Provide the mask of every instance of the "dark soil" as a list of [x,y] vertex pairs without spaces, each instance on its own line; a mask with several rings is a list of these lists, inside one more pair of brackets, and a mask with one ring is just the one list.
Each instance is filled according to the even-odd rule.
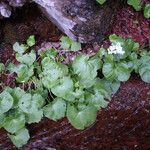
[[[45,119],[38,124],[33,124],[29,126],[31,138],[29,142],[22,150],[51,150],[55,149],[60,150],[131,150],[146,150],[150,149],[150,84],[145,83],[134,73],[129,81],[122,84],[118,92],[113,97],[107,109],[101,110],[94,125],[83,131],[76,130],[70,125],[66,119],[56,122]],[[33,34],[36,36],[37,44],[40,47],[43,42],[57,45],[62,34],[37,8],[33,4],[18,11],[10,19],[6,19],[0,22],[0,59],[4,64],[10,61],[14,61],[14,57],[12,53],[12,44],[17,41],[24,42],[29,35]],[[110,30],[108,34],[115,33],[121,36],[132,38],[136,41],[139,42],[142,47],[148,47],[150,34],[150,20],[143,19],[143,14],[134,12],[129,6],[121,9],[116,17],[114,25]],[[0,133],[0,150],[14,150],[16,149],[10,141],[5,131],[1,128]],[[82,52],[88,53],[95,53],[98,49],[100,45],[94,44],[85,44],[83,48]],[[0,80],[5,81],[6,85],[15,86],[13,76],[4,75],[0,76]],[[66,54],[68,61],[75,54]],[[107,46],[108,44],[107,40],[103,41],[102,45]]]

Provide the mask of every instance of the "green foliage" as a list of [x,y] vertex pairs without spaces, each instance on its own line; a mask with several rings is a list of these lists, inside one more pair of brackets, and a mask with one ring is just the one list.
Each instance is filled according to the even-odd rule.
[[145,6],[144,10],[144,14],[145,18],[150,18],[150,3],[147,3]]
[[26,44],[19,44],[17,41],[13,46],[13,50],[17,53],[21,54],[25,53],[28,49],[30,47],[34,46],[35,44],[35,38],[33,35],[29,37],[26,42],[28,43]]
[[89,58],[89,56],[85,55],[81,55],[77,56],[73,62],[72,66],[75,73],[76,74],[80,77],[79,78],[83,79],[87,79],[92,80],[97,76],[97,70],[101,68],[101,62],[99,58],[97,57],[98,58],[93,57]]
[[23,147],[21,146],[27,144],[27,142],[29,139],[30,138],[29,133],[27,129],[24,128],[20,130],[19,131],[12,135],[8,134],[10,135],[8,135],[12,142],[18,147]]
[[104,64],[102,70],[103,73],[106,79],[112,81],[116,80],[121,81],[127,81],[130,77],[131,73],[133,70],[137,71],[138,65],[138,61],[136,52],[138,52],[139,48],[139,44],[134,42],[133,40],[129,39],[123,39],[115,35],[111,35],[110,38],[110,40],[113,44],[120,43],[120,44],[122,47],[122,49],[125,53],[121,55],[122,54],[113,54],[115,55],[110,54],[110,55],[106,53],[103,55],[104,59]]
[[35,45],[35,39],[34,35],[31,35],[27,40],[27,45],[31,47]]
[[60,40],[61,41],[60,45],[61,43],[61,47],[65,50],[76,51],[81,50],[81,44],[77,42],[75,42],[68,37],[66,36],[62,36]]
[[[88,56],[84,54],[78,55],[71,63],[65,64],[61,63],[58,52],[51,48],[41,51],[37,58],[35,51],[31,48],[35,43],[34,36],[32,36],[27,40],[27,44],[22,44],[20,45],[15,43],[13,47],[15,52],[16,58],[19,63],[18,65],[10,64],[6,68],[10,73],[14,72],[16,75],[16,82],[25,84],[29,87],[25,90],[19,88],[12,88],[6,87],[0,94],[0,128],[4,128],[9,134],[9,136],[12,141],[17,147],[21,147],[22,145],[26,144],[29,139],[29,134],[25,124],[38,123],[44,116],[54,121],[67,117],[70,123],[76,128],[82,130],[91,125],[95,122],[98,110],[107,107],[111,98],[118,90],[122,81],[127,81],[130,77],[133,71],[140,74],[142,80],[150,84],[150,52],[146,51],[140,50],[139,44],[130,39],[124,39],[114,34],[109,37],[112,44],[108,49],[101,48],[95,56]],[[71,45],[68,41],[69,48],[70,50]],[[97,74],[101,74],[101,79]],[[23,48],[22,45],[27,48]],[[67,45],[67,43],[63,45]]]
[[136,11],[140,11],[141,9],[141,1],[139,0],[128,0],[127,3],[132,6],[133,6],[133,7]]
[[37,94],[32,94],[28,93],[23,90],[19,88],[13,88],[15,89],[7,88],[0,94],[0,127],[3,128],[13,135],[9,135],[9,136],[14,144],[19,147],[20,147],[25,144],[26,144],[29,138],[29,134],[27,130],[26,128],[25,130],[25,124],[28,123],[28,124],[33,123],[37,123],[42,119],[43,115],[43,107],[45,104],[45,100],[40,94],[36,93]]
[[49,49],[45,49],[45,50],[40,52],[40,53],[41,58],[49,57],[54,60],[55,60],[55,59],[58,55],[58,53],[55,49],[51,48],[47,48]]
[[105,0],[96,0],[98,3],[102,5],[103,4],[107,1]]
[[100,91],[93,91],[93,93],[87,92],[85,97],[86,99],[86,104],[87,102],[90,106],[94,106],[95,108],[95,109],[99,110],[101,108],[106,108],[108,104],[108,101],[105,100],[104,97],[103,93]]
[[10,112],[6,115],[4,120],[3,125],[5,129],[6,130],[10,133],[14,134],[15,133],[21,129],[25,127],[25,115],[22,113],[19,114],[19,112],[15,111],[13,112],[10,113]]
[[2,114],[10,110],[11,109],[13,105],[13,101],[14,101],[12,97],[7,91],[3,91],[0,95],[0,114]]
[[[141,10],[143,6],[141,4],[141,0],[127,0],[128,5],[131,5],[136,11],[140,11]],[[144,14],[145,18],[150,18],[150,3],[147,3],[145,6],[144,10]],[[103,4],[107,1],[105,0],[96,0],[98,3],[102,5]]]
[[120,86],[120,82],[119,81],[115,81],[111,82],[111,81],[104,79],[106,78],[101,79],[97,78],[96,84],[94,86],[94,93],[96,93],[100,94],[105,98],[109,100],[111,100],[111,96],[117,92]]
[[140,63],[139,68],[139,73],[141,77],[141,79],[145,82],[150,83],[150,52],[147,52],[143,55],[142,56],[139,61],[140,61],[139,65]]
[[16,66],[13,71],[17,74],[17,79],[16,77],[17,82],[22,83],[27,83],[25,82],[29,81],[30,77],[34,74],[34,70],[33,72],[34,67],[33,66],[29,67],[28,66],[24,64],[19,64],[21,65]]
[[127,81],[129,79],[131,71],[130,66],[127,66],[129,65],[125,62],[118,62],[120,63],[110,62],[108,63],[107,61],[105,64],[104,62],[103,69],[103,73],[105,77],[107,80],[111,80],[112,81],[116,79],[120,81]]
[[58,84],[55,86],[51,88],[52,93],[56,96],[61,97],[65,99],[66,99],[70,100],[67,98],[68,93],[71,91],[73,91],[73,83],[72,79],[68,76],[69,77],[64,77],[60,79]]
[[34,51],[32,51],[28,54],[23,54],[25,55],[17,54],[16,53],[16,58],[18,62],[25,64],[29,66],[32,66],[36,59],[36,55]]
[[18,105],[21,110],[22,111],[24,112],[26,116],[26,120],[29,124],[32,123],[37,123],[42,119],[43,115],[42,107],[44,106],[45,102],[45,101],[42,96],[38,94],[34,94],[33,96],[30,94],[24,94],[21,98],[18,104]]
[[45,57],[42,61],[42,68],[43,72],[41,73],[42,79],[42,81],[45,87],[49,89],[58,84],[59,83],[59,79],[64,76],[68,74],[68,67],[60,63],[58,63],[54,60],[48,57]]
[[28,46],[24,44],[22,44],[20,45],[17,41],[13,46],[13,50],[18,53],[21,54],[23,54],[28,48]]
[[2,63],[0,63],[0,73],[4,71],[5,69],[5,65]]
[[52,100],[54,101],[50,103],[43,108],[44,110],[44,115],[48,118],[53,120],[56,121],[60,119],[65,117],[66,111],[66,103],[63,99],[59,98],[54,99],[56,100]]
[[36,55],[34,50],[32,48],[31,52],[27,53],[25,53],[28,49],[29,51],[29,47],[32,47],[35,43],[35,41],[34,36],[30,36],[27,40],[27,44],[21,44],[20,46],[18,42],[16,42],[13,46],[13,50],[15,51],[16,55],[16,60],[21,63],[17,66],[13,65],[14,64],[9,64],[8,68],[7,69],[11,72],[15,72],[17,75],[17,79],[16,77],[17,82],[21,83],[25,83],[29,81],[29,80],[32,76],[34,73],[34,63],[36,60]]
[[80,109],[77,108],[73,105],[68,105],[67,110],[67,117],[71,124],[77,129],[83,130],[85,128],[89,126],[95,122],[96,118],[97,110],[96,111],[95,107],[90,106],[86,106]]

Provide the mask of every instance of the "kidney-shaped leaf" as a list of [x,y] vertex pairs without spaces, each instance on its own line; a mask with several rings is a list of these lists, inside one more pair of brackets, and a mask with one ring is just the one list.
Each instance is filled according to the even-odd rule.
[[3,91],[0,95],[0,114],[2,114],[10,110],[13,106],[13,102],[14,102],[13,98],[7,91]]
[[97,114],[97,111],[95,107],[89,106],[88,106],[82,110],[79,111],[76,107],[72,105],[68,105],[67,110],[67,117],[70,123],[77,129],[78,129],[82,130],[95,122]]
[[10,135],[9,133],[9,137],[15,146],[16,145],[17,147],[21,147],[26,144],[27,144],[27,142],[29,139],[30,138],[29,133],[27,129],[24,128],[20,130],[13,135]]
[[65,117],[66,109],[66,103],[63,99],[59,98],[56,98],[54,101],[44,107],[44,115],[48,118],[53,120],[56,121],[64,117]]

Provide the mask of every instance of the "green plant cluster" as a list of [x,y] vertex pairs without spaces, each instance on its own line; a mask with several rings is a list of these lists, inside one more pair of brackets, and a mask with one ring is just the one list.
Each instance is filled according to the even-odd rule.
[[110,35],[109,39],[110,39],[111,42],[115,44],[120,42],[125,52],[123,55],[118,54],[112,55],[113,54],[108,54],[106,49],[101,49],[100,53],[101,57],[101,59],[104,58],[104,64],[103,62],[102,72],[106,79],[111,81],[118,80],[124,82],[122,81],[127,81],[130,77],[132,72],[134,72],[140,75],[142,80],[148,83],[150,83],[150,64],[149,66],[150,60],[150,52],[145,50],[140,50],[139,44],[134,42],[132,39],[124,39],[119,37],[115,35]]
[[2,63],[0,63],[0,73],[2,73],[5,69],[5,65]]
[[[133,7],[136,11],[138,11],[142,10],[141,0],[127,0],[127,3]],[[145,4],[144,9],[144,14],[145,18],[150,18],[150,3],[146,3],[148,4]],[[96,0],[98,3],[102,5],[103,4],[107,1],[105,0]]]
[[[133,71],[140,74],[141,77],[145,82],[150,83],[150,52],[141,50],[140,51],[139,44],[130,39],[124,39],[115,35],[111,35],[110,40],[113,44],[120,43],[125,52],[123,55],[117,54],[108,54],[107,49],[101,48],[99,52],[94,56],[90,56],[83,54],[81,54],[68,64],[64,64],[61,62],[57,51],[51,48],[42,50],[38,56],[33,47],[35,44],[34,36],[30,36],[26,44],[15,43],[13,46],[17,61],[20,62],[18,65],[10,64],[6,67],[2,64],[1,67],[3,71],[5,67],[10,73],[14,72],[16,75],[16,82],[23,84],[27,84],[28,88],[25,90],[18,87],[14,88],[6,87],[0,94],[0,127],[5,129],[9,133],[8,135],[14,144],[18,147],[20,147],[27,143],[29,139],[29,133],[26,127],[27,124],[38,123],[44,116],[55,121],[66,117],[75,128],[82,130],[91,125],[95,122],[98,111],[102,108],[106,108],[113,94],[117,92],[120,86],[120,82],[128,80]],[[61,44],[65,45],[66,41],[61,39]],[[101,78],[97,75],[101,73]],[[69,45],[67,49],[72,48]]]
[[76,42],[71,39],[70,38],[66,36],[62,36],[60,40],[61,42],[60,41],[61,47],[61,48],[65,49],[63,50],[75,51],[81,50],[81,43]]

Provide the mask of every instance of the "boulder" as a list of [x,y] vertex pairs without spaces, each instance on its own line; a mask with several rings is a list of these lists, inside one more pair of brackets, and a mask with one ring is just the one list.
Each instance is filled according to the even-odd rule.
[[112,0],[101,6],[95,1],[97,0],[62,0],[64,1],[56,0],[32,0],[36,3],[39,4],[40,8],[47,16],[60,30],[66,34],[71,38],[76,41],[78,41],[82,43],[86,43],[101,42],[105,37],[105,35],[109,29],[113,22],[114,17],[119,7],[122,2],[121,0]]
[[[97,3],[96,0],[62,0],[64,1],[56,0],[32,0],[33,3],[34,2],[38,4],[40,9],[44,12],[49,19],[64,33],[74,40],[83,43],[88,43],[101,42],[106,36],[106,34],[111,27],[113,23],[114,19],[114,17],[123,0],[113,0],[109,1],[103,5],[102,6]],[[0,0],[0,11],[1,17],[10,17],[11,15],[11,11],[15,9],[17,7],[21,7],[26,3],[31,2],[30,0]]]

